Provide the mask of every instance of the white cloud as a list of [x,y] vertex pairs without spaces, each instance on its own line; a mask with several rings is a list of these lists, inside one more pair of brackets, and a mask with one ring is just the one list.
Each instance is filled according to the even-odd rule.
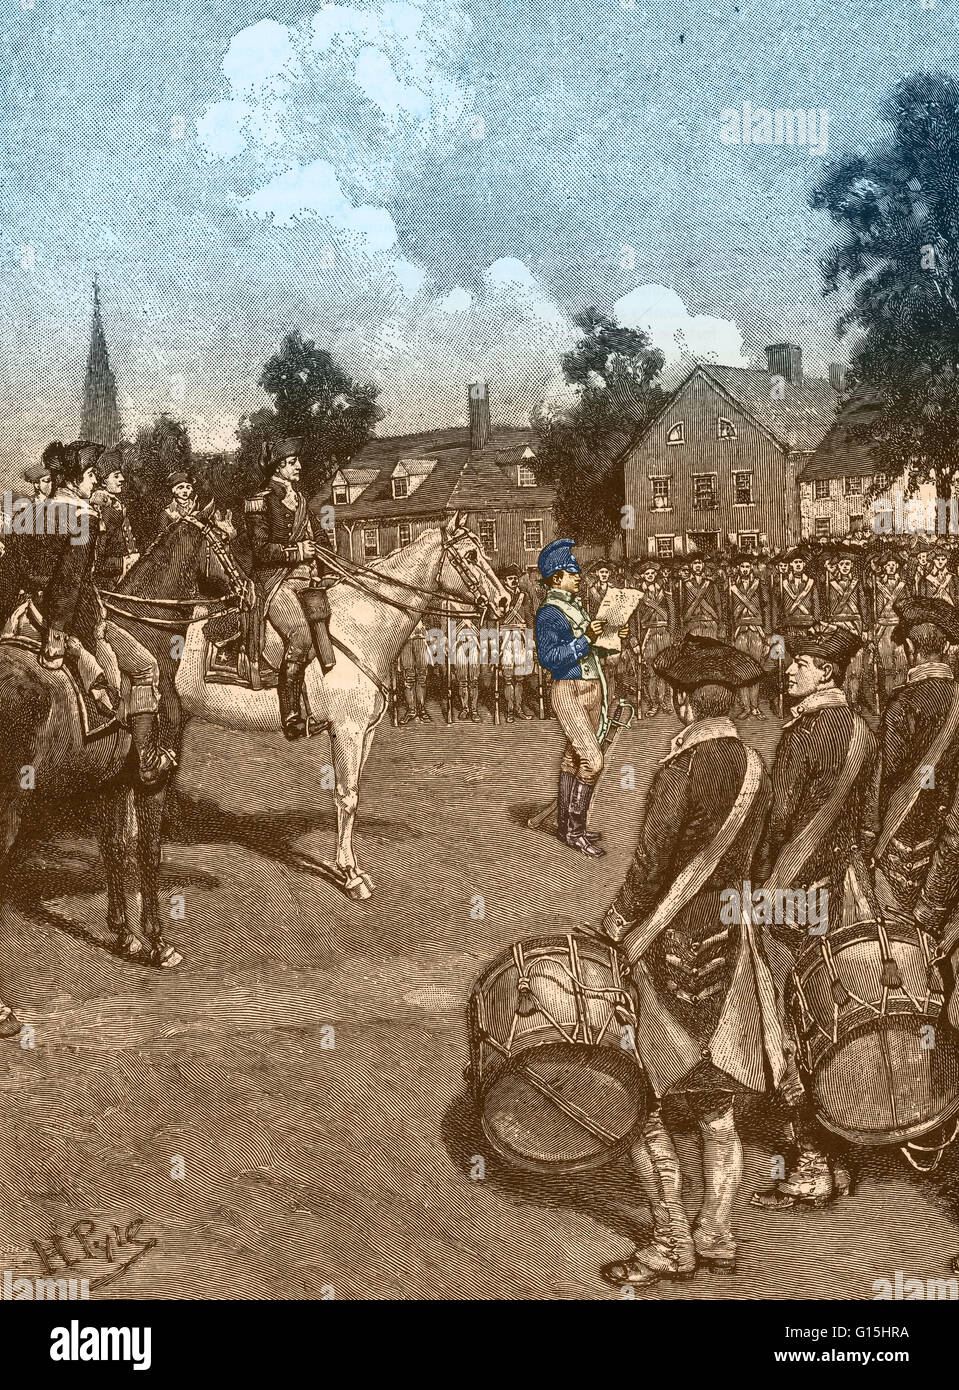
[[282,74],[292,75],[296,67],[293,33],[289,28],[271,20],[264,20],[239,32],[231,41],[222,63],[222,69],[234,93],[259,93]]
[[241,208],[255,216],[272,219],[277,225],[286,226],[299,219],[316,218],[327,221],[335,233],[346,238],[355,250],[370,256],[388,252],[397,240],[396,228],[391,215],[386,209],[363,205],[355,207],[341,187],[337,172],[326,159],[318,159],[308,165],[291,168],[278,175],[257,191],[241,201]]
[[692,359],[711,360],[724,365],[748,366],[741,333],[733,321],[709,315],[690,315],[681,298],[674,290],[658,285],[644,285],[635,288],[613,304],[613,315],[622,326],[645,330],[664,355],[668,365],[688,362]]

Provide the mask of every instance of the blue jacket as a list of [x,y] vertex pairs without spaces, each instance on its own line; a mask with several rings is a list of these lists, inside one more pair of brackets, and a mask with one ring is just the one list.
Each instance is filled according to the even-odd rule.
[[537,612],[535,632],[538,658],[541,665],[549,670],[554,680],[581,678],[580,659],[586,655],[590,648],[589,640],[585,634],[575,639],[569,619],[558,608],[544,603]]

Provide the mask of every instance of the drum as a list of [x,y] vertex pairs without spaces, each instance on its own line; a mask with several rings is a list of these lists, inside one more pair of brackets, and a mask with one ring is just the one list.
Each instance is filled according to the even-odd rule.
[[619,955],[613,944],[580,932],[519,942],[501,955],[476,982],[469,1003],[471,1065],[469,1072],[475,1102],[487,1140],[503,1158],[522,1169],[540,1172],[577,1172],[598,1167],[625,1152],[646,1108],[646,1079],[635,1050],[635,1012]]
[[862,1145],[899,1145],[930,1131],[959,1111],[959,1051],[956,1037],[943,1015],[942,981],[932,963],[935,940],[910,921],[891,919],[852,923],[813,941],[797,961],[790,1000],[802,1060],[811,1079],[811,1095],[820,1123],[838,1135]]

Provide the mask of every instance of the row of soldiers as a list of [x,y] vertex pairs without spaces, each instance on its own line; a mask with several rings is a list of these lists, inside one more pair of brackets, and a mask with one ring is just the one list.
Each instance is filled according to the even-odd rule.
[[[676,564],[649,558],[624,567],[603,560],[593,566],[581,596],[586,612],[595,616],[609,587],[633,587],[641,594],[622,653],[607,660],[605,667],[611,704],[619,694],[631,700],[639,714],[651,717],[671,709],[671,691],[654,666],[659,653],[686,634],[720,638],[763,662],[775,635],[793,627],[826,621],[856,635],[862,643],[846,674],[844,690],[851,701],[879,711],[907,673],[902,648],[892,640],[897,604],[906,598],[936,598],[959,610],[959,590],[952,550],[933,543],[903,554],[891,546],[867,556],[848,546],[829,551],[816,562],[796,550],[781,557],[743,552],[721,567],[698,555]],[[536,663],[531,634],[543,591],[535,565],[525,571],[508,567],[503,580],[515,598],[512,609],[499,623],[496,648],[483,647],[477,622],[428,614],[401,654],[395,680],[395,721],[402,724],[430,720],[427,698],[432,671],[436,672],[448,716],[480,723],[483,700],[508,721],[547,716],[550,676]],[[735,715],[765,718],[763,702],[783,711],[784,692],[771,680],[738,693]],[[436,643],[435,633],[444,633],[444,643]]]
[[[841,926],[871,922],[877,959],[885,953],[883,921],[915,924],[936,941],[946,991],[952,990],[959,901],[959,685],[946,654],[959,645],[959,611],[951,600],[904,595],[897,599],[891,639],[902,654],[906,679],[891,693],[874,733],[842,689],[861,639],[838,623],[816,622],[787,630],[784,656],[790,712],[769,773],[729,720],[735,691],[758,681],[761,665],[734,645],[691,635],[656,658],[683,724],[649,789],[632,864],[601,929],[621,944],[632,964],[640,1005],[636,1042],[656,1098],[632,1154],[650,1198],[654,1225],[650,1242],[603,1272],[618,1286],[689,1277],[698,1265],[732,1270],[738,1250],[731,1219],[744,1165],[732,1102],[737,1092],[777,1092],[789,1108],[792,1149],[788,1171],[767,1190],[753,1193],[752,1205],[773,1212],[800,1204],[820,1206],[849,1190],[848,1156],[818,1122],[813,1087],[815,1071],[797,1017],[782,1007],[806,952],[828,953]],[[749,913],[725,915],[724,887],[742,882],[825,902],[822,939],[789,921],[754,936]],[[683,1170],[661,1105],[662,1098],[683,1095],[700,1127],[704,1184],[701,1210],[692,1229],[683,1203]],[[870,1105],[874,1077],[847,1078]],[[842,991],[833,986],[833,1031],[847,1006]],[[901,989],[889,956],[883,978],[890,989]],[[874,1095],[882,1096],[889,1078],[877,1077]],[[867,971],[860,987],[869,1001]]]

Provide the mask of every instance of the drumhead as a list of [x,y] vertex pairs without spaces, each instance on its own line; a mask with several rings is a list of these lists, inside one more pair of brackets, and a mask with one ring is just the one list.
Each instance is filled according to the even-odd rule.
[[947,1028],[936,1028],[935,1047],[923,1048],[919,1030],[930,1021],[914,1014],[887,1015],[880,1028],[873,1025],[855,1030],[830,1049],[815,1070],[811,1089],[818,1119],[827,1129],[859,1145],[897,1145],[927,1133],[959,1111],[959,1053]]
[[512,1164],[526,1170],[555,1173],[584,1171],[598,1167],[621,1155],[629,1147],[634,1131],[646,1114],[646,1079],[632,1055],[624,1050],[559,1042],[536,1047],[517,1055],[491,1076],[480,1106],[483,1131],[496,1152]]

